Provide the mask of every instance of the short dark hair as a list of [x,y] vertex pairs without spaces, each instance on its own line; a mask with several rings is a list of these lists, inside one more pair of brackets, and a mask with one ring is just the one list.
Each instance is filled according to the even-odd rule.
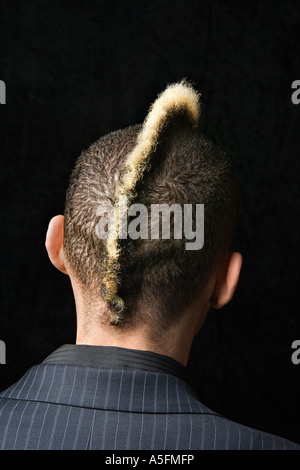
[[102,297],[107,302],[109,317],[116,319],[111,322],[121,326],[144,322],[164,328],[176,321],[185,306],[198,296],[207,284],[219,259],[229,248],[240,210],[240,191],[238,181],[228,156],[201,133],[198,128],[189,123],[182,109],[169,118],[159,132],[159,138],[141,178],[136,182],[133,201],[149,207],[153,204],[193,204],[204,204],[204,245],[199,251],[185,250],[186,239],[177,240],[172,236],[170,240],[132,239],[119,240],[119,247],[117,297],[123,299],[122,312],[112,298],[106,297],[108,287],[103,281],[107,273],[107,242],[97,237],[96,228],[100,217],[96,215],[98,206],[104,203],[115,204],[116,189],[124,172],[127,157],[135,147],[143,125],[136,125],[112,132],[102,137],[81,154],[72,173],[66,197],[64,235],[64,250],[67,261],[87,295],[93,298]]

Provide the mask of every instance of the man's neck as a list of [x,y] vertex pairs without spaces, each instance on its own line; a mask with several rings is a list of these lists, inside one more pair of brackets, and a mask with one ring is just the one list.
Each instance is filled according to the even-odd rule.
[[182,365],[186,366],[193,337],[184,336],[183,331],[177,332],[173,331],[169,331],[164,334],[160,340],[149,340],[150,335],[141,328],[137,328],[122,330],[116,330],[117,327],[112,326],[90,327],[81,328],[79,323],[78,325],[76,343],[97,346],[112,346],[144,351],[149,351],[170,357],[181,363]]
[[77,333],[76,344],[83,344],[99,346],[113,346],[144,351],[150,351],[173,358],[185,366],[187,365],[190,350],[193,340],[203,323],[210,306],[209,300],[204,303],[199,301],[182,312],[182,316],[172,323],[168,329],[160,330],[158,326],[154,328],[143,324],[129,328],[125,328],[107,324],[101,322],[101,318],[106,318],[105,313],[105,303],[99,299],[94,308],[85,301],[80,288],[74,279],[71,279],[72,283],[76,306],[77,318]]

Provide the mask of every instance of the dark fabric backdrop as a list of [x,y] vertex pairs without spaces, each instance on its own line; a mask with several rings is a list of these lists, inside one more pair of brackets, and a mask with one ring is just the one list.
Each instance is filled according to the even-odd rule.
[[297,1],[267,1],[255,2],[194,0],[104,1],[11,0],[1,2],[1,60],[0,79],[6,82],[7,104],[1,106],[1,296],[0,337],[6,344],[7,364],[0,367],[0,390],[4,389],[18,379],[29,367],[39,362],[61,344],[74,342],[76,325],[74,303],[68,279],[50,265],[44,246],[45,235],[50,217],[63,212],[65,194],[71,170],[81,151],[100,136],[113,130],[143,121],[150,103],[167,84],[186,77],[202,92],[203,109],[201,123],[204,133],[232,156],[240,178],[243,195],[243,208],[233,247],[243,253],[244,261],[240,282],[234,300],[221,311],[211,311],[203,328],[194,342],[189,367],[202,401],[208,406],[234,420],[300,442],[299,419],[299,366],[291,362],[291,342],[300,338],[298,297],[299,285],[299,250],[298,246],[299,194],[300,107],[291,103],[292,82],[300,78],[300,7]]

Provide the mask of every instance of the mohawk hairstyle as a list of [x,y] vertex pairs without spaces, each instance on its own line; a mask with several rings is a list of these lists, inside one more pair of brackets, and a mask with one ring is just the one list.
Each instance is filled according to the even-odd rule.
[[[153,103],[143,124],[129,127],[104,136],[82,153],[74,168],[66,196],[64,246],[67,261],[84,288],[88,298],[101,296],[108,306],[108,318],[111,324],[122,325],[151,320],[163,328],[178,317],[181,309],[195,298],[206,285],[218,259],[229,246],[238,215],[240,203],[238,182],[227,156],[199,132],[198,125],[200,114],[200,96],[185,80],[166,88]],[[96,215],[97,207],[104,203],[114,204],[118,217],[118,201],[121,196],[126,196],[128,207],[134,200],[149,207],[153,203],[205,204],[205,236],[204,247],[196,253],[184,250],[185,240],[141,240],[120,240],[118,224],[115,237],[101,240],[96,236],[96,226],[99,219]]]
[[[151,107],[148,115],[137,138],[137,143],[126,159],[125,164],[125,169],[121,177],[121,181],[117,186],[115,194],[115,202],[117,226],[115,238],[107,238],[107,268],[106,273],[103,279],[103,284],[106,286],[104,299],[112,303],[120,316],[125,308],[124,300],[117,295],[118,284],[120,248],[118,240],[119,238],[119,230],[118,223],[119,219],[118,206],[119,197],[126,196],[128,207],[136,195],[135,192],[136,185],[142,178],[150,158],[157,147],[162,130],[172,116],[177,113],[186,112],[186,117],[190,122],[192,126],[197,126],[200,115],[200,106],[198,94],[193,89],[190,85],[182,81],[181,83],[171,85],[162,93],[158,97]],[[120,317],[116,317],[112,320],[116,323],[120,320]]]

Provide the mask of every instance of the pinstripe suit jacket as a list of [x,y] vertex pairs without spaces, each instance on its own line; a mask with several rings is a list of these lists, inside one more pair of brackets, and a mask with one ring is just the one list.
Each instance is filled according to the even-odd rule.
[[209,409],[200,402],[191,388],[185,381],[172,373],[158,372],[143,369],[115,368],[58,363],[54,360],[33,367],[15,384],[0,394],[0,449],[131,449],[179,450],[218,449],[300,449],[297,445],[281,438],[252,429],[228,420]]

